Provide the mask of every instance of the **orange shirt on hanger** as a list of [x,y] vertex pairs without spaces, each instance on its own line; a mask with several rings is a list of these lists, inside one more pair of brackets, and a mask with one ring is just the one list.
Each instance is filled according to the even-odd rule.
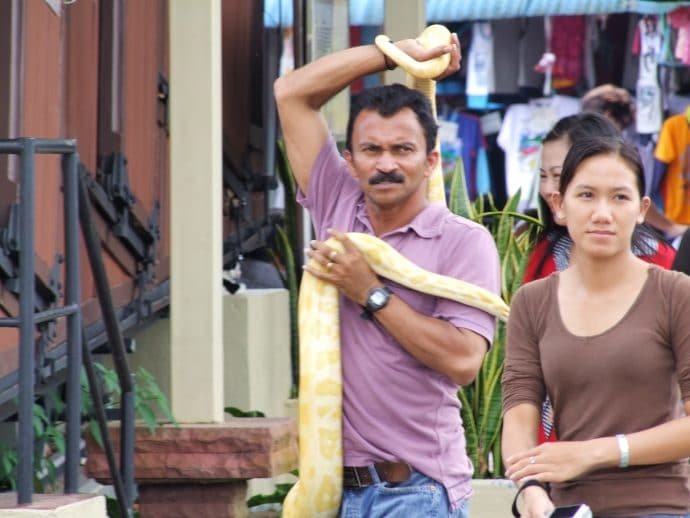
[[685,112],[668,118],[663,124],[659,139],[655,151],[655,158],[664,163],[668,164],[668,169],[661,183],[661,194],[663,199],[665,215],[674,222],[686,225],[690,224],[690,153],[690,124]]

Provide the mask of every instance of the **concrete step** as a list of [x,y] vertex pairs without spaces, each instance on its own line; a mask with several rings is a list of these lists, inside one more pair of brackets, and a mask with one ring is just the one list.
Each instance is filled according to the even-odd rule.
[[105,497],[100,495],[91,495],[73,494],[67,495],[45,494],[34,494],[31,504],[17,505],[17,493],[0,493],[0,517],[7,518],[108,518]]

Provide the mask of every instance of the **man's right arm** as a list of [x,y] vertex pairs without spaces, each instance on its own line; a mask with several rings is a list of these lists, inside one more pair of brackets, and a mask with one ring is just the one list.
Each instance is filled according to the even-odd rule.
[[[277,79],[274,85],[274,92],[283,135],[289,160],[296,180],[301,190],[307,193],[311,169],[321,149],[329,137],[329,130],[320,110],[329,100],[355,80],[363,76],[385,70],[386,62],[382,53],[373,45],[365,45],[344,50],[323,57]],[[426,50],[413,39],[402,40],[396,43],[403,51],[419,61],[429,60],[451,51],[451,64],[441,77],[445,77],[459,69],[460,63],[459,46],[455,35],[451,45]]]
[[385,64],[383,55],[373,44],[349,49],[323,57],[277,79],[274,85],[274,92],[283,135],[290,163],[296,180],[301,190],[306,193],[312,166],[319,152],[329,137],[329,129],[320,110],[335,95],[359,77],[384,70]]

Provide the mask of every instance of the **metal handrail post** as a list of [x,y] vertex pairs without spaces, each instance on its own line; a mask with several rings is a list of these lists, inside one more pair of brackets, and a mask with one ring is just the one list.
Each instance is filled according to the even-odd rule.
[[34,337],[35,331],[34,318],[35,294],[34,261],[35,245],[34,241],[35,221],[34,207],[35,203],[35,145],[33,139],[23,139],[23,146],[20,155],[20,236],[19,258],[20,312],[19,388],[18,399],[19,405],[17,487],[18,504],[32,503],[33,485],[34,436],[33,425],[34,381],[35,372],[34,359]]
[[[135,428],[135,403],[134,380],[132,380],[132,389],[126,392],[123,390],[121,396],[121,434],[120,469],[127,501],[130,508],[136,498],[136,486],[134,474]],[[129,376],[133,379],[133,374]]]
[[79,217],[83,236],[95,284],[98,299],[108,338],[109,343],[113,353],[113,364],[117,373],[121,389],[121,464],[120,469],[127,501],[127,507],[131,508],[134,498],[135,487],[133,461],[134,455],[134,382],[128,366],[124,344],[119,324],[116,317],[105,268],[101,255],[100,241],[91,218],[91,206],[88,198],[84,179],[80,175],[79,182]]
[[118,467],[107,423],[107,419],[103,401],[103,397],[94,365],[94,361],[89,348],[84,330],[82,328],[82,350],[85,370],[87,378],[95,415],[101,435],[103,447],[110,471],[116,497],[120,505],[120,514],[121,518],[129,518],[132,516],[131,509],[127,502],[129,501],[125,490],[122,477]]
[[[82,362],[81,335],[82,324],[80,310],[67,316],[67,372],[66,401],[66,440],[65,493],[77,493],[79,489],[80,459],[81,425],[81,396],[80,373]],[[65,253],[65,305],[80,305],[79,222],[78,168],[78,154],[73,152],[64,156],[62,161],[64,189]]]

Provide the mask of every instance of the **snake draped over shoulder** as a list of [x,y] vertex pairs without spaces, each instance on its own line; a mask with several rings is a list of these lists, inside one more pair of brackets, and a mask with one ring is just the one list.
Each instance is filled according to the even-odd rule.
[[[299,479],[284,499],[282,516],[287,518],[337,517],[342,494],[343,453],[342,448],[342,378],[340,358],[338,291],[334,286],[305,272],[301,284],[298,311],[300,344],[299,403]],[[436,274],[422,269],[411,262],[386,243],[371,235],[351,232],[347,236],[377,274],[417,291],[457,301],[483,310],[504,320],[507,318],[509,309],[502,299],[489,291],[457,279]],[[429,98],[435,114],[435,79],[445,71],[450,61],[450,54],[423,63],[417,62],[399,49],[385,36],[380,35],[374,40],[380,50],[408,72],[412,79],[412,87],[423,92]],[[448,44],[451,40],[449,31],[441,25],[431,25],[416,40],[427,48]],[[446,203],[440,159],[429,180],[428,195],[430,201]],[[332,238],[325,243],[338,252],[343,252],[342,243]],[[323,270],[320,263],[312,260],[310,266]]]

